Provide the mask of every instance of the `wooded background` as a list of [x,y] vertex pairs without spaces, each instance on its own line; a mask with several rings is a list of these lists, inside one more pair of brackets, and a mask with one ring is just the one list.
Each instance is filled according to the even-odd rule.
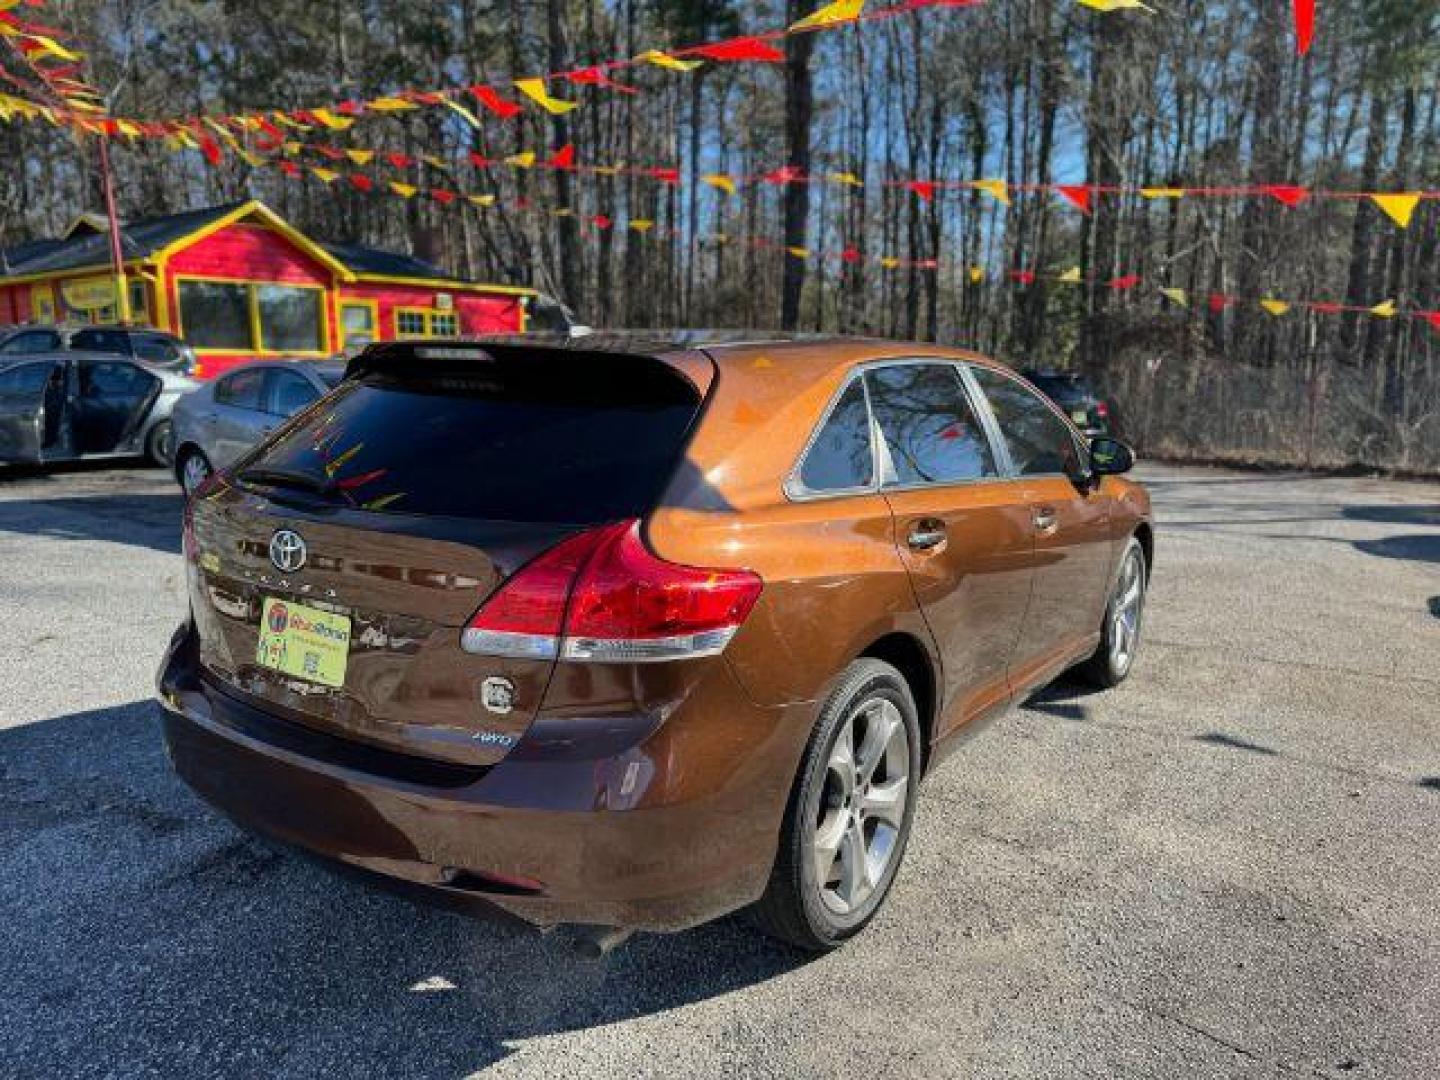
[[[1322,0],[1320,32],[1309,58],[1296,57],[1286,0],[1151,0],[1157,11],[1101,14],[1068,0],[991,0],[978,8],[934,9],[880,23],[788,39],[785,64],[710,64],[684,75],[647,66],[624,75],[640,92],[554,87],[585,106],[553,119],[537,109],[475,129],[445,108],[419,110],[301,139],[447,157],[452,169],[371,170],[381,179],[499,194],[492,209],[392,198],[250,168],[230,154],[213,169],[195,152],[116,141],[120,213],[130,218],[257,196],[312,235],[413,251],[464,275],[535,285],[561,298],[592,326],[783,327],[944,341],[988,351],[1017,365],[1086,369],[1117,402],[1127,434],[1153,455],[1440,472],[1440,333],[1417,319],[1260,310],[1259,297],[1440,309],[1440,202],[1425,201],[1405,231],[1369,203],[1313,200],[1291,209],[1270,198],[1158,200],[1100,195],[1089,217],[1050,194],[1016,196],[1008,207],[977,191],[943,192],[927,203],[885,178],[1191,186],[1291,183],[1345,191],[1440,189],[1440,0]],[[394,0],[52,0],[45,15],[74,33],[115,115],[160,117],[327,105],[349,97],[510,79],[787,24],[814,9],[813,0],[747,5],[720,0],[463,0],[401,3]],[[55,234],[79,211],[100,207],[92,141],[33,123],[0,126],[0,245]],[[471,166],[465,153],[546,152],[569,143],[582,164],[676,165],[682,180]],[[706,172],[755,177],[787,165],[806,173],[853,172],[865,185],[743,183],[733,197],[698,181]],[[1078,264],[1090,284],[1014,283],[1013,269],[1055,274]],[[1187,310],[1159,297],[1157,285],[1186,289],[1196,299]],[[1219,314],[1203,302],[1211,291],[1245,298]],[[1142,274],[1145,287],[1114,291],[1106,280]],[[880,255],[939,264],[882,269]],[[622,227],[634,217],[657,221],[648,235]],[[595,229],[594,214],[614,217],[617,228]],[[772,248],[732,240],[767,237]]]

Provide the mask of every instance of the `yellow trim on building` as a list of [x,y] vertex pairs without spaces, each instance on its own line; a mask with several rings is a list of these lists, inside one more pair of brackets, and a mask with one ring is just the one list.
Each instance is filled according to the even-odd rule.
[[442,292],[447,291],[457,291],[478,292],[521,297],[540,295],[537,290],[525,287],[434,279],[415,278],[375,274],[357,273],[354,280],[363,283],[404,285],[424,288]]
[[[460,332],[459,312],[453,309],[444,310],[432,307],[398,306],[392,309],[392,329],[396,340],[416,340],[458,336]],[[420,317],[424,330],[419,333],[406,333],[401,331],[400,320],[402,315],[412,315]],[[434,325],[437,318],[452,320],[452,329],[437,333]]]
[[167,260],[187,248],[230,226],[251,217],[257,217],[264,226],[279,234],[329,270],[342,282],[354,282],[356,275],[320,245],[305,236],[286,222],[259,200],[250,200],[230,212],[187,235],[179,238],[152,254],[151,259]]
[[345,309],[349,307],[368,309],[370,317],[370,336],[372,341],[380,340],[380,319],[378,299],[349,297],[339,296],[337,300],[337,319],[336,324],[341,340],[341,347],[348,345],[348,328],[345,323]]

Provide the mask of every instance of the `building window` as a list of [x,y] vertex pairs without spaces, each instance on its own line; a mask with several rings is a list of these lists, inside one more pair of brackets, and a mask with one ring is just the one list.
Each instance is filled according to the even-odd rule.
[[421,338],[452,337],[457,335],[459,328],[458,315],[453,311],[441,311],[432,309],[412,308],[397,308],[395,312],[395,329],[397,338]]
[[178,285],[180,323],[186,342],[201,349],[252,352],[315,354],[325,351],[323,292],[320,288],[194,280],[181,280]]
[[178,286],[179,312],[185,340],[195,348],[247,351],[253,350],[249,305],[249,287],[245,285],[202,281],[181,281]]
[[374,301],[342,301],[341,312],[343,344],[367,344],[376,340],[377,323],[376,314],[376,305]]

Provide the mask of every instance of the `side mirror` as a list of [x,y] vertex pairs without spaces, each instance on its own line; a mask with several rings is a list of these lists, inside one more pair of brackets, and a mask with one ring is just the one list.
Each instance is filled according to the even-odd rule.
[[1090,450],[1093,470],[1096,476],[1120,475],[1131,471],[1135,464],[1135,456],[1133,451],[1126,443],[1107,437],[1097,437],[1090,442]]

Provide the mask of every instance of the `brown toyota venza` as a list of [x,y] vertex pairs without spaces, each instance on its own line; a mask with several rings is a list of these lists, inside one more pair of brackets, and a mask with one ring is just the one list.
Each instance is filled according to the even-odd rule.
[[158,680],[167,745],[177,771],[197,792],[247,828],[382,877],[547,925],[676,930],[746,907],[765,931],[814,951],[832,947],[863,928],[890,891],[911,831],[920,779],[967,733],[1070,667],[1104,687],[1125,679],[1135,658],[1154,545],[1147,493],[1121,476],[1134,460],[1123,443],[1084,440],[1065,414],[1010,370],[974,354],[925,345],[834,339],[746,341],[675,334],[655,341],[630,335],[381,344],[354,359],[341,385],[198,490],[185,511],[184,544],[191,614],[171,643]]

